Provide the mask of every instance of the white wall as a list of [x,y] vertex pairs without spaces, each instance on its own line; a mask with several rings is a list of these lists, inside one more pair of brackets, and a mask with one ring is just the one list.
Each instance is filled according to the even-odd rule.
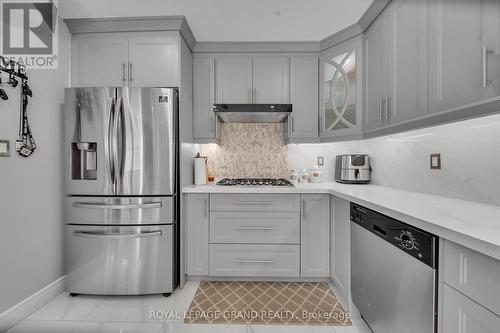
[[[500,205],[500,114],[403,133],[395,135],[359,141],[309,145],[289,145],[288,150],[289,168],[309,168],[315,163],[318,155],[324,155],[327,163],[323,169],[326,180],[334,180],[334,161],[335,155],[347,153],[369,153],[372,159],[372,183],[380,185],[458,198],[491,204]],[[441,153],[442,170],[430,170],[430,153]]]
[[24,159],[15,153],[15,142],[18,133],[19,113],[19,93],[20,85],[16,88],[6,88],[10,100],[0,102],[0,139],[9,139],[11,146],[11,158],[0,158],[0,272],[0,313],[16,304],[62,276],[63,272],[62,183],[62,105],[64,97],[64,87],[68,85],[69,69],[69,33],[64,24],[59,24],[59,70],[29,70],[29,83],[34,95],[29,102],[28,110],[31,128],[38,147],[31,157]]

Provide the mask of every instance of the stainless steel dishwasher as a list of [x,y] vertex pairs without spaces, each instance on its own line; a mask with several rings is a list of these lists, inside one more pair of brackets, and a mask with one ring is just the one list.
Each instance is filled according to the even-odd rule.
[[351,224],[351,285],[352,299],[363,317],[374,333],[432,333],[437,331],[437,287],[437,255],[438,237],[371,210],[355,204],[351,204],[350,212]]

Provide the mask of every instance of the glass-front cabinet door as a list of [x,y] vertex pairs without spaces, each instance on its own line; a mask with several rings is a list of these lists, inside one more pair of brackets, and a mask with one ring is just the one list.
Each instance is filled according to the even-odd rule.
[[320,75],[320,121],[321,137],[335,137],[355,135],[361,133],[362,101],[362,93],[361,89],[362,85],[362,44],[360,39],[356,39],[336,46],[323,54],[320,59],[321,64]]

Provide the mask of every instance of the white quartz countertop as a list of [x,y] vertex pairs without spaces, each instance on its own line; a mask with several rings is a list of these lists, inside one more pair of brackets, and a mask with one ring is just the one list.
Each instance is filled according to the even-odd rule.
[[268,193],[327,193],[361,205],[429,232],[500,260],[500,207],[446,197],[374,185],[359,185],[341,184],[334,182],[325,182],[314,184],[298,184],[294,187],[250,186],[239,186],[195,185],[187,186],[182,189],[182,193],[253,193],[257,194]]

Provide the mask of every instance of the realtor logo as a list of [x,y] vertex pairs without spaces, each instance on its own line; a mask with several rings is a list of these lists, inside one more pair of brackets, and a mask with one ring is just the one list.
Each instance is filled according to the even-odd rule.
[[57,21],[57,0],[52,1],[46,0],[39,0],[25,1],[21,0],[13,1],[1,0],[1,6],[2,30],[1,37],[2,55],[10,59],[21,63],[30,68],[57,68],[57,52],[58,48]]

